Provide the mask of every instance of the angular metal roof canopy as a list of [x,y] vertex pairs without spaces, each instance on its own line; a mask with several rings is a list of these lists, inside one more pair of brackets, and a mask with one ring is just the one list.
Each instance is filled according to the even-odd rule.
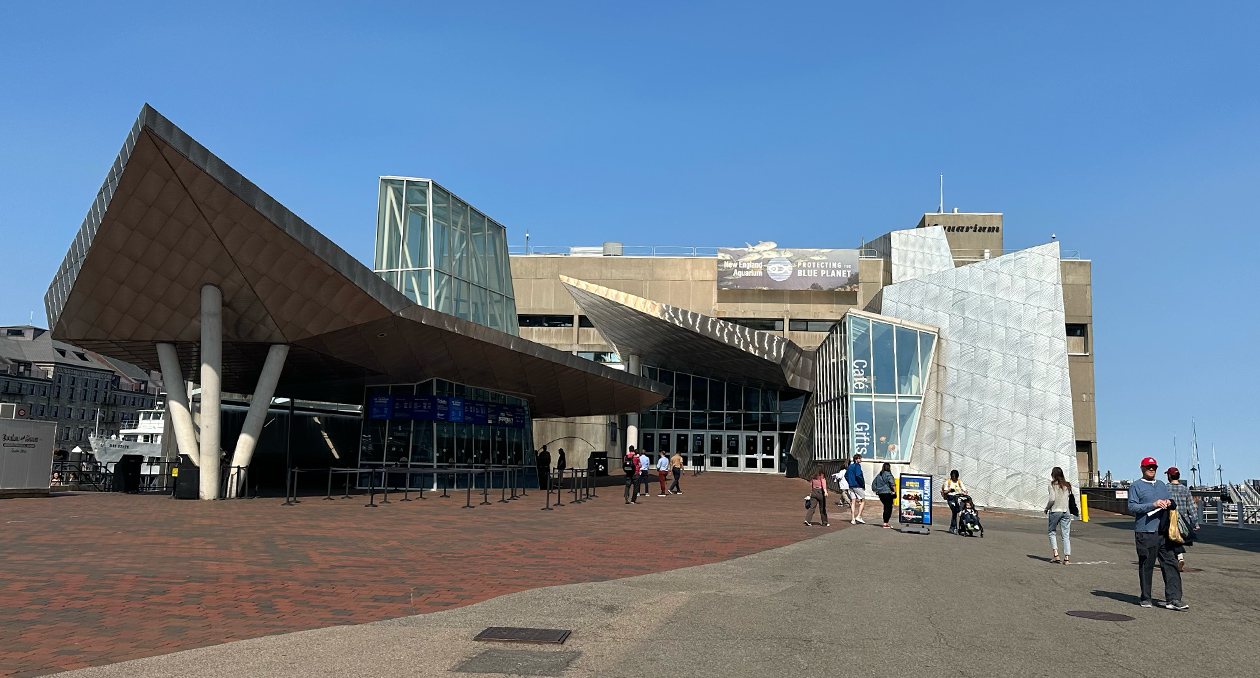
[[292,347],[276,395],[359,404],[364,385],[411,382],[439,378],[525,397],[536,416],[582,416],[638,411],[664,398],[666,386],[415,304],[146,104],[45,296],[52,337],[153,369],[159,369],[156,342],[176,343],[187,375],[197,365],[200,336],[200,287],[210,283],[223,289],[224,389],[251,393],[270,344],[285,343]]
[[739,382],[751,382],[776,387],[810,391],[813,384],[813,354],[785,338],[754,330],[722,320],[565,276],[559,276],[565,287],[606,340],[622,355],[633,354],[662,367]]

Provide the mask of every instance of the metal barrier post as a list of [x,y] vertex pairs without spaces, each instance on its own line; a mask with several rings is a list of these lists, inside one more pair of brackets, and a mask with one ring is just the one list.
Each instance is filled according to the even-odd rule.
[[548,469],[548,481],[545,488],[546,494],[544,503],[544,507],[540,510],[554,510],[550,504],[550,472]]
[[502,475],[501,492],[501,499],[496,503],[508,503],[509,501],[506,496],[508,481],[508,469],[504,467],[500,469]]
[[442,473],[443,481],[443,493],[440,498],[450,498],[447,492],[449,484],[449,473]]
[[[348,492],[349,486],[349,481],[352,473],[345,473],[346,478],[345,479],[345,485],[344,494],[343,498],[350,499],[351,497]],[[353,475],[357,475],[357,473]]]
[[565,504],[561,501],[562,485],[562,475],[558,473],[556,493],[556,501],[555,506],[564,506]]
[[328,472],[327,492],[325,500],[332,500],[331,493],[331,486],[333,474],[333,470],[332,467],[329,467]]
[[571,471],[572,490],[573,498],[570,503],[583,503],[583,500],[579,498],[578,475],[578,469],[574,467]]
[[292,487],[292,504],[302,503],[297,499],[298,493],[298,480],[301,469],[297,468],[292,469],[293,477],[291,485]]
[[506,473],[511,473],[511,495],[509,501],[518,499],[516,489],[518,474],[516,467],[506,467],[505,476],[506,480]]
[[490,480],[490,470],[488,465],[482,472],[483,480],[483,501],[478,505],[489,505],[493,502],[488,501],[488,492]]
[[468,477],[467,494],[466,505],[461,508],[471,509],[476,507],[471,504],[471,492],[473,481],[472,471],[471,470],[468,473]]
[[382,466],[382,483],[383,499],[380,504],[389,503],[388,496],[389,472],[388,467]]
[[374,486],[375,470],[369,470],[369,488],[370,492],[369,503],[364,506],[367,507],[378,507],[374,500],[375,484]]
[[1217,525],[1220,526],[1224,526],[1224,502],[1218,497],[1215,503],[1216,503]]
[[296,503],[293,499],[295,494],[293,486],[294,484],[294,469],[288,468],[286,474],[286,500],[283,505],[286,506],[290,506]]
[[420,474],[422,481],[419,485],[419,500],[425,500],[424,494],[425,484],[423,481],[425,475],[422,471]]
[[399,501],[406,502],[411,501],[409,497],[410,482],[411,476],[411,461],[409,456],[404,474],[405,483],[404,484],[404,498]]

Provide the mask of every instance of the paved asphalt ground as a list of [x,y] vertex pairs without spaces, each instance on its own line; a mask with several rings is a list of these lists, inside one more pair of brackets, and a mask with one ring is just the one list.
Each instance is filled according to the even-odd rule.
[[[622,579],[529,590],[446,611],[379,622],[270,636],[73,672],[71,677],[242,676],[460,676],[471,670],[571,676],[672,676],[737,678],[751,676],[1255,676],[1260,668],[1260,531],[1206,527],[1205,542],[1192,547],[1190,565],[1203,571],[1184,574],[1188,612],[1139,608],[1130,520],[1113,516],[1073,525],[1073,566],[1050,565],[1043,517],[989,515],[985,539],[954,537],[940,530],[921,537],[865,525],[819,534],[816,538],[723,562]],[[573,629],[564,646],[523,646],[471,641],[483,627],[507,625]],[[1097,621],[1066,616],[1068,609],[1119,612],[1137,617],[1129,622]],[[782,530],[803,528],[797,519]]]

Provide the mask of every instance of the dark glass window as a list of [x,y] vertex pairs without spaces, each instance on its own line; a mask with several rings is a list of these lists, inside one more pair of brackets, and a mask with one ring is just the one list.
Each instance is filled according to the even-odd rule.
[[783,331],[783,320],[779,318],[724,318],[722,319],[734,324],[760,331]]
[[789,330],[794,331],[823,332],[829,332],[838,321],[834,320],[818,320],[794,319],[789,321]]
[[1073,323],[1068,323],[1066,326],[1066,336],[1073,337],[1085,337],[1087,332],[1087,327],[1085,324]]
[[518,317],[518,323],[520,327],[533,327],[572,328],[574,325],[574,319],[572,315],[519,314]]
[[584,315],[580,315],[578,321],[578,326],[582,328],[593,328],[595,327],[588,317]]

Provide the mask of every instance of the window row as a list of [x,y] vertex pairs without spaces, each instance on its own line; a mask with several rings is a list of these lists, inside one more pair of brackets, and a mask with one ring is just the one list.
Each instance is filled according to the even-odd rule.
[[681,410],[747,412],[780,412],[780,393],[776,390],[747,386],[680,372],[646,366],[642,370],[642,375],[671,387],[672,391],[666,398],[652,407],[653,411],[677,411]]
[[[574,316],[570,315],[540,314],[518,314],[518,323],[520,327],[574,328]],[[577,320],[577,326],[583,328],[594,328],[594,324],[584,315],[578,315]]]

